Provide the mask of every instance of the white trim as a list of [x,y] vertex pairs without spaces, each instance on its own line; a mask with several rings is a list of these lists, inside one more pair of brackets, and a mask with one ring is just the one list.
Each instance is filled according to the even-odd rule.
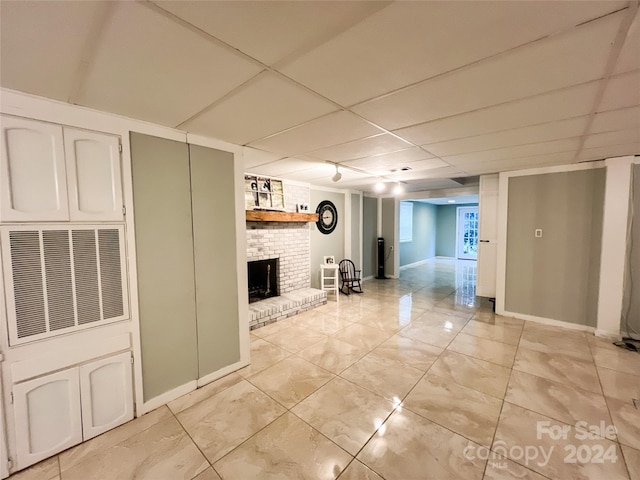
[[242,147],[231,143],[213,138],[206,137],[189,133],[186,133],[186,143],[194,145],[217,149],[236,154],[242,156]]
[[343,245],[344,258],[348,259],[352,259],[352,247],[351,242],[352,238],[351,231],[352,216],[351,207],[351,192],[347,190],[344,194],[344,247]]
[[574,330],[593,333],[596,329],[590,326],[577,324],[569,322],[541,317],[531,315],[505,311],[499,315],[510,317],[541,324],[564,328]]
[[[470,186],[451,188],[444,189],[413,192],[406,192],[395,197],[401,200],[414,200],[434,198],[442,198],[449,197],[454,198],[460,196],[475,195],[479,195],[479,185],[473,185],[475,186]],[[392,195],[388,195],[384,197],[387,198]]]
[[506,270],[507,236],[508,194],[509,179],[512,177],[529,176],[551,173],[556,173],[595,169],[604,167],[604,162],[598,160],[597,162],[547,167],[515,171],[503,172],[499,173],[498,198],[497,239],[496,293],[495,306],[497,314],[505,315]]
[[393,257],[394,261],[393,270],[392,278],[398,278],[399,274],[399,212],[400,198],[394,198],[394,240],[393,247],[394,253]]
[[142,404],[137,413],[137,417],[145,414],[172,401],[197,389],[197,380],[192,380],[182,385],[153,398]]
[[245,361],[241,360],[241,361],[234,363],[216,371],[206,375],[202,377],[197,380],[197,389],[219,379],[244,367],[250,364],[248,360]]
[[431,261],[437,257],[430,257],[432,258],[422,260],[408,264],[401,266],[400,266],[399,270],[401,271],[409,268],[414,267],[421,265],[422,265]]
[[359,207],[360,205],[359,212],[359,258],[358,258],[360,269],[364,270],[363,259],[363,253],[364,243],[363,234],[364,222],[363,218],[364,212],[364,199],[363,192],[359,192]]
[[597,315],[597,329],[602,335],[615,336],[620,334],[624,299],[624,288],[627,247],[627,233],[629,221],[630,199],[632,176],[632,156],[606,159],[606,178],[603,216]]

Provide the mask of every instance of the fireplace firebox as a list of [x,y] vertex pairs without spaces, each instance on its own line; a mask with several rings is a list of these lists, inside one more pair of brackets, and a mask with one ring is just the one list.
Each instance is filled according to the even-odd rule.
[[257,302],[261,300],[279,295],[277,282],[278,276],[278,258],[274,259],[262,260],[248,262],[248,291],[249,303]]

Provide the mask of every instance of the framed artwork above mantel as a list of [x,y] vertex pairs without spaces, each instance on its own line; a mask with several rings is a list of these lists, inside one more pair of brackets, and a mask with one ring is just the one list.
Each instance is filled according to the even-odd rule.
[[285,207],[283,185],[282,181],[268,177],[245,174],[245,186],[244,190],[245,196],[245,206],[246,210],[263,210],[284,211]]

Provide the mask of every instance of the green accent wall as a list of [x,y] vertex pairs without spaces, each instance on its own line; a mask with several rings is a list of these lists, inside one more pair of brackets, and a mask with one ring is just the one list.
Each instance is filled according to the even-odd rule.
[[431,258],[435,257],[436,247],[436,229],[437,207],[434,205],[422,202],[409,202],[413,204],[413,221],[412,242],[399,242],[400,266],[404,266]]
[[[605,183],[605,168],[589,170],[514,177],[509,178],[507,229],[507,243],[505,309],[510,312],[535,316],[595,327],[597,318],[598,292]],[[535,229],[542,229],[542,238],[534,238]]]
[[334,231],[329,234],[320,233],[315,223],[310,223],[310,259],[311,287],[316,288],[320,288],[320,266],[323,261],[323,257],[333,255],[337,263],[344,258],[345,231],[345,196],[343,193],[332,192],[310,189],[310,211],[315,212],[319,203],[324,200],[329,200],[333,202],[338,212],[338,222]]
[[140,134],[131,133],[131,151],[138,285],[143,387],[145,401],[198,378],[198,366],[195,291],[189,161],[188,144]]
[[634,333],[634,338],[640,338],[640,164],[633,165],[632,203],[633,213],[630,240],[628,244],[628,251],[630,258],[626,274],[624,303],[623,308],[623,323],[621,327],[622,331],[627,331],[626,319],[628,318],[629,333]]
[[445,257],[456,257],[457,208],[469,206],[478,206],[477,202],[470,204],[463,204],[441,205],[437,205],[436,236],[436,240],[435,255]]
[[234,197],[234,157],[231,153],[199,146],[189,145],[191,178],[195,274],[196,282],[198,377],[203,377],[240,360],[238,294],[236,225]]
[[378,199],[364,196],[363,201],[363,277],[375,276],[377,273],[377,251],[378,207]]
[[395,198],[382,198],[382,236],[385,241],[385,275],[389,276],[393,275],[397,277],[398,273],[395,263],[395,257],[392,251],[390,255],[390,247],[394,246],[396,233],[396,227],[395,220],[397,213]]

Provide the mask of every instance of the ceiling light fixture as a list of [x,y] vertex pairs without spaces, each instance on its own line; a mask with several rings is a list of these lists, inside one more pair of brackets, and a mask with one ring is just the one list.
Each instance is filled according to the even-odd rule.
[[386,187],[386,186],[380,179],[375,183],[374,187],[374,191],[378,193],[380,193],[384,191]]
[[339,171],[338,169],[338,165],[337,164],[335,165],[336,169],[336,173],[332,176],[332,180],[333,182],[337,182],[341,179],[342,175]]
[[403,193],[404,191],[403,187],[402,186],[400,183],[398,183],[394,186],[393,190],[393,194],[395,195],[399,195]]
[[448,200],[448,203],[456,203],[456,201],[454,200]]

